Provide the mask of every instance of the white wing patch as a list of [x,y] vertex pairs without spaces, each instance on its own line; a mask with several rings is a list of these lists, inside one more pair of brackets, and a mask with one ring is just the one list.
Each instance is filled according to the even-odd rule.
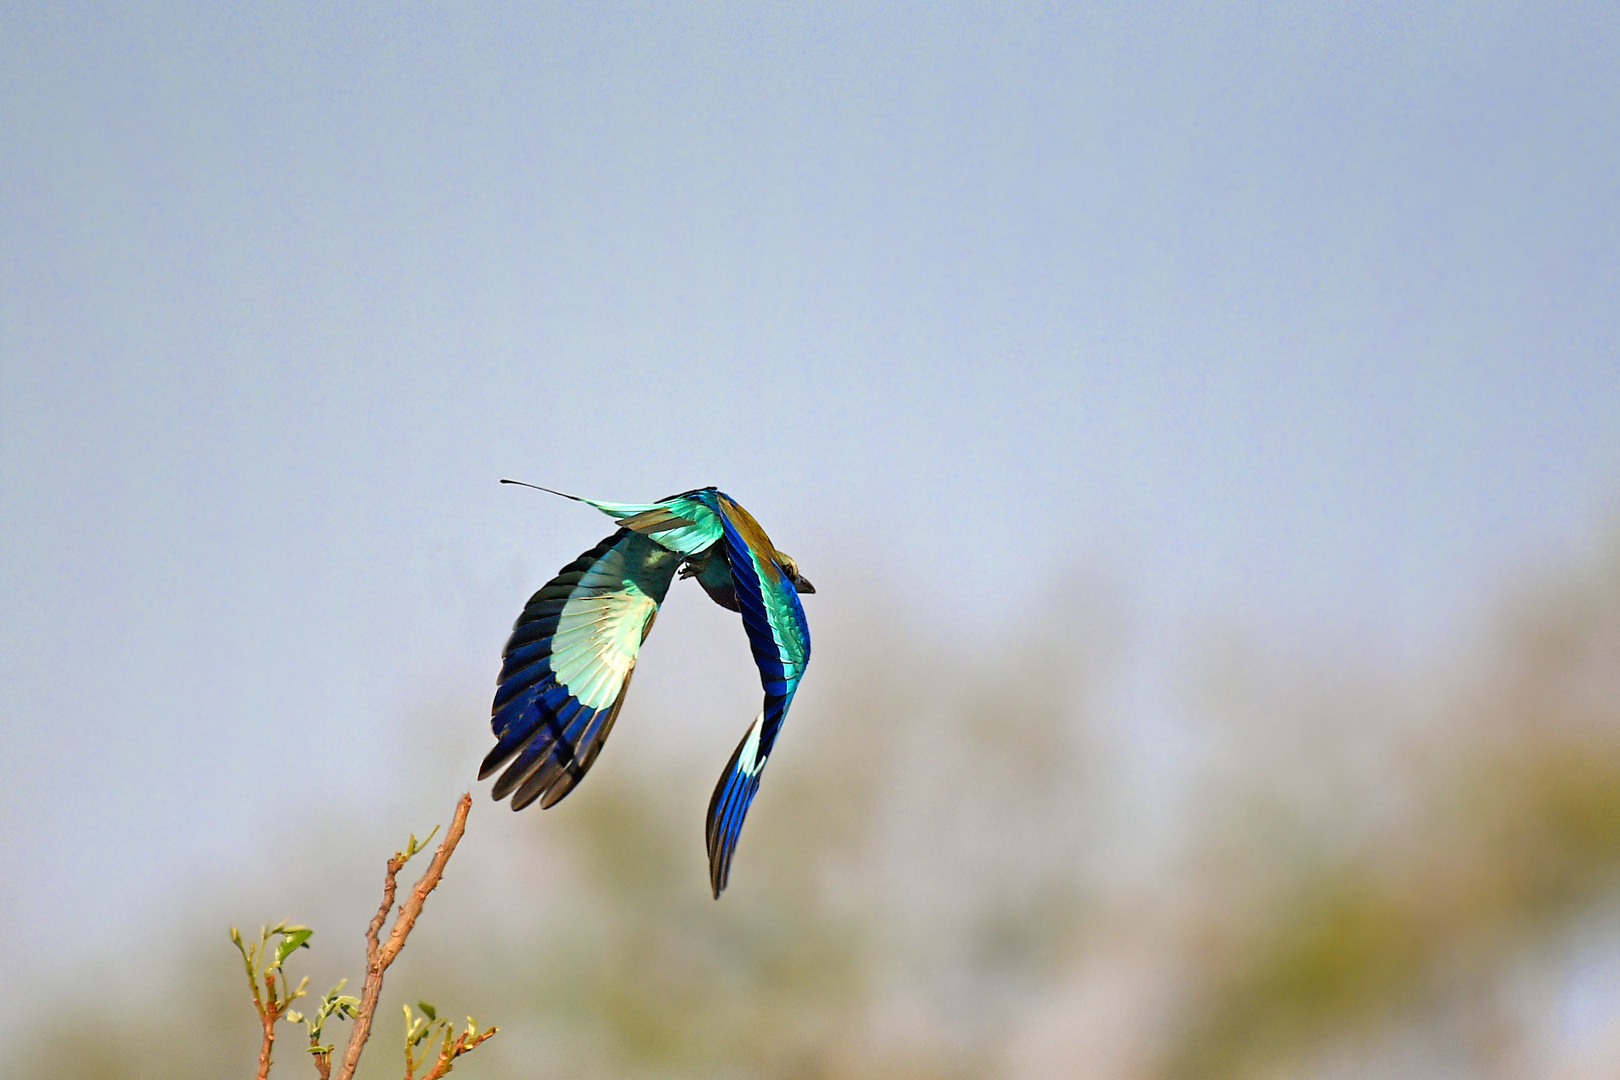
[[552,638],[551,667],[556,681],[585,706],[598,711],[614,703],[637,657],[647,623],[659,607],[656,600],[642,592],[627,576],[623,552],[613,549],[575,585],[573,593],[565,603]]
[[756,776],[764,765],[758,758],[763,713],[763,709],[751,726],[737,759],[737,769],[749,776]]

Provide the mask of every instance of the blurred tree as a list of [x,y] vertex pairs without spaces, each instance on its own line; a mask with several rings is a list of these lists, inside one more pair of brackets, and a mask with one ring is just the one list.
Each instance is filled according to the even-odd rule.
[[[1231,731],[1170,823],[1189,856],[1126,886],[1098,858],[1104,823],[1128,834],[1110,847],[1150,844],[1154,825],[1110,734],[1108,706],[1126,658],[1120,626],[1104,599],[1071,596],[1005,639],[954,649],[881,606],[818,637],[818,665],[757,808],[725,900],[711,901],[702,877],[700,815],[709,775],[689,762],[616,756],[537,828],[500,832],[488,850],[467,852],[460,873],[481,883],[444,897],[462,933],[423,941],[410,972],[478,1011],[498,1011],[506,1033],[461,1067],[469,1076],[674,1077],[1213,1077],[1434,1072],[1435,1065],[1483,1076],[1535,1075],[1522,1050],[1536,1017],[1513,1019],[1492,989],[1620,898],[1620,542],[1600,562],[1543,587],[1509,611],[1470,667],[1384,676],[1349,670],[1334,658],[1278,666],[1237,655],[1248,674],[1229,683],[1222,712]],[[210,992],[209,954],[158,997],[80,996],[27,1036],[4,1066],[8,1077],[210,1077],[251,1072],[252,1014]]]

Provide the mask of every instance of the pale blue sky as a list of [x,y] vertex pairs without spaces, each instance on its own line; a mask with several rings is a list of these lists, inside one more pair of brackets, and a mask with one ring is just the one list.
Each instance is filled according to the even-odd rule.
[[1613,4],[1129,5],[827,5],[763,12],[755,5],[345,7],[339,14],[221,5],[7,6],[0,18],[0,710],[4,881],[0,965],[33,973],[84,955],[75,920],[111,934],[189,874],[266,829],[249,752],[266,730],[331,748],[288,798],[382,785],[372,753],[420,698],[465,693],[466,747],[477,760],[500,643],[526,592],[606,531],[586,510],[495,485],[503,474],[625,501],[715,482],[746,503],[819,584],[822,613],[879,587],[956,641],[1013,624],[1076,567],[1115,581],[1150,642],[1214,617],[1269,635],[1342,634],[1376,654],[1409,659],[1468,623],[1491,588],[1568,555],[1614,519],[1620,485],[1620,19]]

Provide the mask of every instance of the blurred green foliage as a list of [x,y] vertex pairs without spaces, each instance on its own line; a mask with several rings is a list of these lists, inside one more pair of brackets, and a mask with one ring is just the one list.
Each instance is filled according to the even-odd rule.
[[[412,975],[503,1021],[503,1036],[460,1067],[468,1076],[897,1078],[1073,1075],[1162,1079],[1386,1073],[1390,1054],[1435,1054],[1459,1075],[1536,1076],[1567,1038],[1554,1014],[1505,1008],[1517,971],[1620,902],[1620,547],[1526,594],[1460,662],[1407,673],[1319,677],[1245,656],[1252,677],[1217,710],[1187,703],[1229,751],[1190,764],[1173,787],[1181,806],[1153,823],[1164,790],[1131,766],[1110,716],[1128,640],[1093,597],[1069,597],[1055,615],[970,658],[877,611],[857,625],[819,629],[817,665],[745,833],[731,890],[716,904],[703,886],[700,813],[712,775],[697,763],[610,754],[568,803],[509,830],[487,816],[470,827],[506,830],[482,854],[464,849],[435,924],[456,929],[418,935]],[[196,959],[170,989],[200,1033],[177,1047],[150,1000],[92,1000],[42,1025],[4,1070],[17,1078],[212,1077],[247,1073],[255,1044],[248,1007],[234,1001],[227,1039],[206,1031],[222,1010],[209,993],[213,959]],[[1571,1077],[1620,1064],[1620,1003],[1609,998],[1594,1050],[1560,1066]]]

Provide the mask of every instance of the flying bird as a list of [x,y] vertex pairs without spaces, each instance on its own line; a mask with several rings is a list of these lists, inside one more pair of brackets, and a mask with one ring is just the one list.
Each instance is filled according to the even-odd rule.
[[506,766],[491,791],[518,811],[539,799],[542,809],[556,804],[576,786],[596,759],[622,707],[641,647],[675,576],[694,578],[715,602],[740,614],[764,688],[764,704],[727,763],[708,806],[706,834],[711,886],[716,900],[725,887],[741,827],[810,655],[810,635],[799,595],[816,591],[791,557],[776,549],[754,518],[729,496],[710,486],[648,504],[602,502],[538,488],[594,507],[615,519],[621,528],[570,563],[528,600],[506,645],[492,709],[492,727],[497,743],[481,764],[480,781]]

